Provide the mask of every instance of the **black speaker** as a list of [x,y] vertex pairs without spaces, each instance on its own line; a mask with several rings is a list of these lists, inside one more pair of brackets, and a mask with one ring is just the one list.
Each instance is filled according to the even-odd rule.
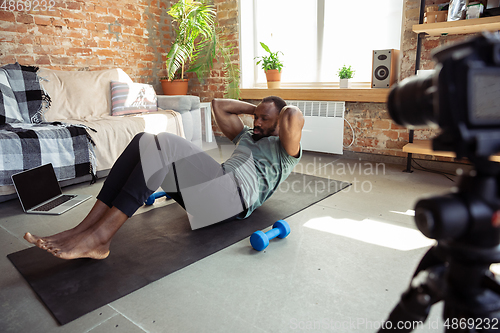
[[373,50],[372,77],[372,88],[388,88],[394,84],[397,80],[398,76],[399,60],[399,50],[391,49],[385,50]]

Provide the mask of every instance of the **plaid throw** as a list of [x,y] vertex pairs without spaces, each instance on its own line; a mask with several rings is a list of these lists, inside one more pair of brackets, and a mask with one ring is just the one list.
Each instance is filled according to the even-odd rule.
[[[2,67],[0,76],[5,78],[0,83],[0,88],[3,101],[0,101],[0,103],[11,107],[12,99],[12,92],[15,98],[22,122],[29,123],[41,123],[43,120],[43,113],[50,105],[50,98],[41,88],[37,74],[38,67],[28,66],[23,66],[16,62],[15,64],[10,64]],[[3,123],[0,118],[0,124],[11,122],[17,122],[19,117],[13,117],[16,119],[13,121],[7,118],[12,118],[12,108],[9,113],[4,111],[3,115],[5,118]],[[11,89],[11,94],[7,88],[8,84]],[[0,106],[0,115],[2,110]],[[6,77],[8,83],[5,82]],[[8,104],[4,103],[8,100]]]
[[6,71],[0,68],[0,124],[10,123],[21,122],[23,121],[15,96],[10,85]]
[[85,126],[55,123],[30,124],[26,123],[15,123],[0,126],[0,185],[12,185],[11,176],[13,174],[45,164],[52,163],[58,180],[70,179],[86,175],[90,173],[95,181],[96,160],[94,149],[94,143],[90,137]]

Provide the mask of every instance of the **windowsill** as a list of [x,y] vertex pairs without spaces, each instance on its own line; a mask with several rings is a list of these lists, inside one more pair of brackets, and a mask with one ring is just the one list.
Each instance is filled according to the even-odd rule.
[[366,102],[385,103],[389,94],[390,90],[389,88],[351,88],[347,89],[331,88],[288,88],[278,89],[256,88],[252,88],[248,89],[240,89],[240,98],[249,100],[254,99],[261,99],[267,96],[275,95],[287,100],[303,100],[326,101]]

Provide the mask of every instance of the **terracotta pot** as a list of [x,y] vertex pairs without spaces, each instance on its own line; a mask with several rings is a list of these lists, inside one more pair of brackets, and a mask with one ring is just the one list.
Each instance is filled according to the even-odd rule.
[[273,69],[275,70],[268,70],[264,73],[266,73],[267,83],[269,89],[280,89],[281,73],[279,70]]
[[188,87],[188,80],[180,79],[176,80],[160,80],[162,85],[163,93],[166,95],[187,95]]

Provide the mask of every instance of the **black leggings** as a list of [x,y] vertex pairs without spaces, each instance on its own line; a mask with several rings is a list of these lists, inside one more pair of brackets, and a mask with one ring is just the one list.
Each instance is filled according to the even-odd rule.
[[[139,133],[132,140],[116,161],[110,171],[97,198],[110,207],[115,207],[130,217],[142,206],[149,196],[157,190],[160,184],[165,192],[186,210],[186,205],[181,190],[186,188],[188,209],[192,207],[191,211],[194,215],[205,200],[213,206],[209,210],[217,210],[220,203],[210,203],[213,195],[205,197],[192,194],[194,188],[196,193],[201,193],[211,186],[216,191],[220,191],[218,185],[211,185],[215,180],[220,179],[224,174],[224,170],[221,165],[202,150],[183,138],[169,133],[161,133],[156,136],[146,133]],[[145,160],[145,145],[149,142],[156,142],[155,150],[162,153],[163,162],[167,161],[168,167],[158,167],[156,159]],[[231,215],[232,216],[246,209],[241,197],[237,208],[234,202],[230,203],[233,207]],[[147,176],[148,170],[158,170],[155,174]],[[143,165],[144,161],[148,161],[147,165]],[[224,220],[227,216],[219,220]]]
[[[139,146],[139,141],[144,133],[139,133],[133,139],[115,162],[109,173],[97,198],[110,207],[115,207],[130,217],[134,214],[137,209],[142,206],[149,196],[156,191],[147,188],[142,169]],[[170,196],[183,206],[182,195],[176,194]]]

